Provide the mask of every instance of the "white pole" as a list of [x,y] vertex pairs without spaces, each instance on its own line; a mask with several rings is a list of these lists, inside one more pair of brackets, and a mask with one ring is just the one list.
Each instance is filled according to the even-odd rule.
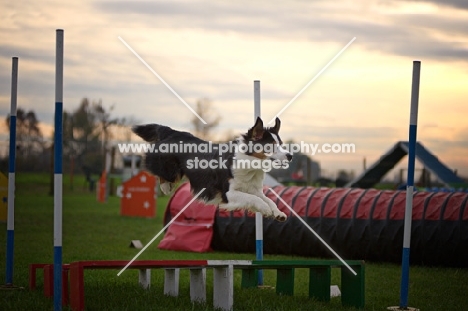
[[[263,218],[261,213],[257,212],[255,213],[256,235],[256,260],[263,260]],[[254,123],[258,117],[262,116],[261,115],[260,88],[260,81],[256,80],[254,82]],[[263,285],[263,270],[258,270],[258,284],[259,286]]]
[[260,86],[260,82],[259,80],[255,80],[254,83],[254,122],[256,121],[257,117],[261,117],[261,105]]
[[420,61],[413,61],[413,68],[411,100],[409,131],[409,146],[407,179],[406,202],[404,225],[404,233],[402,259],[402,271],[400,303],[400,308],[407,308],[408,304],[409,271],[410,246],[413,200],[414,176],[415,156],[415,152],[417,137],[417,123],[419,99],[420,69],[421,65]]
[[15,168],[16,146],[16,127],[17,105],[17,91],[18,69],[18,58],[13,56],[12,61],[11,104],[10,117],[10,131],[9,154],[9,165],[8,184],[7,230],[6,262],[6,286],[13,286],[14,247],[14,225],[15,191]]
[[54,135],[54,295],[54,311],[62,310],[62,205],[63,201],[62,194],[62,165],[63,121],[63,62],[64,40],[64,31],[60,29],[56,29],[56,69],[55,92],[55,112]]
[[400,287],[400,305],[386,308],[389,310],[417,310],[419,309],[408,307],[409,285],[410,252],[411,230],[412,219],[413,201],[414,177],[415,159],[417,136],[417,126],[419,99],[420,76],[421,62],[419,61],[413,61],[411,101],[409,127],[408,156],[407,182],[406,193],[406,201],[404,223],[404,230],[402,254],[401,282]]

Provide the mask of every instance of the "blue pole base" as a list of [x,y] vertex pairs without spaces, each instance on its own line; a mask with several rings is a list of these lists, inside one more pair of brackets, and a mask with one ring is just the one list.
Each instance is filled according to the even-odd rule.
[[[259,260],[263,260],[263,240],[256,240],[256,259]],[[258,271],[257,269],[257,284],[258,286],[262,286],[263,284],[263,270],[259,269]]]
[[410,252],[410,248],[403,248],[402,255],[402,271],[401,282],[400,303],[400,307],[403,309],[407,308],[408,304],[409,288],[409,264]]
[[6,258],[6,284],[8,285],[12,285],[13,283],[13,271],[14,251],[14,230],[7,230],[7,237]]
[[54,311],[61,311],[62,309],[62,247],[60,246],[54,246],[54,282],[53,280],[54,288]]

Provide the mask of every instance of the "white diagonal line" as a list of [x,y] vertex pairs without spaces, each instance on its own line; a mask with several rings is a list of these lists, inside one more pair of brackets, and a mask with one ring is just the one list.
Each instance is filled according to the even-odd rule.
[[138,53],[131,48],[124,39],[119,36],[118,37],[118,38],[135,56],[153,73],[170,91],[188,108],[202,123],[206,125],[207,123],[203,118],[198,115],[196,111],[195,111],[186,103],[184,99],[179,96],[175,90],[173,90],[171,86],[165,82],[165,80],[155,71],[140,57]]
[[272,193],[298,218],[321,242],[342,262],[354,275],[357,275],[357,273],[339,256],[322,238],[304,221],[284,200],[271,188],[269,188]]
[[161,235],[161,233],[175,221],[181,213],[183,213],[188,206],[201,195],[201,193],[207,188],[204,188],[198,192],[192,199],[189,203],[187,203],[181,211],[173,218],[171,220],[167,225],[163,227],[160,231],[150,242],[146,244],[136,256],[131,260],[128,263],[117,275],[118,276],[126,270],[150,245]]
[[351,44],[355,41],[356,37],[353,37],[348,43],[348,44],[339,51],[325,66],[295,95],[283,108],[280,112],[277,113],[273,119],[268,122],[268,124],[272,123],[275,119],[285,111],[309,86],[312,83],[337,59]]

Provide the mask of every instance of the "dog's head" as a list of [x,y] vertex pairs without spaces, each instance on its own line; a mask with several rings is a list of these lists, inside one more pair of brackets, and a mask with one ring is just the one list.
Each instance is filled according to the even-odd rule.
[[289,151],[282,147],[283,143],[279,135],[279,131],[281,123],[280,118],[276,118],[274,127],[270,127],[266,128],[263,126],[263,122],[260,117],[258,117],[253,127],[249,129],[247,133],[243,135],[244,143],[248,146],[246,154],[261,159],[266,159],[284,161],[292,161],[292,155]]

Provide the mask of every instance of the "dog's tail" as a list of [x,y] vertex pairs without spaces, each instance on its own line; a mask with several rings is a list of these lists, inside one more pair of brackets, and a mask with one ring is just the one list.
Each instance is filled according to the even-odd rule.
[[132,131],[143,139],[148,142],[156,142],[162,140],[167,137],[172,133],[175,131],[171,129],[172,128],[166,126],[155,124],[149,124],[145,125],[140,125],[132,127]]

